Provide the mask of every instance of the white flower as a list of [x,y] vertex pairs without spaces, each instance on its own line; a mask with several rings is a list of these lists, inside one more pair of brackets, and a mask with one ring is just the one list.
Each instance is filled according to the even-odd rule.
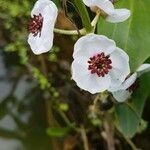
[[112,0],[83,0],[83,1],[85,4],[86,5],[89,7],[94,7],[96,6],[106,14],[106,20],[113,23],[122,22],[126,20],[130,17],[130,10],[126,9],[115,9],[112,2],[110,1]]
[[28,37],[28,42],[32,50],[35,54],[39,54],[44,53],[50,50],[53,44],[53,34],[54,26],[57,16],[57,10],[58,12],[56,5],[50,0],[38,0],[35,4],[31,13],[31,20],[29,24],[29,31],[30,33]]
[[110,89],[108,90],[112,92],[114,98],[119,102],[123,102],[129,98],[134,90],[137,88],[138,84],[137,78],[141,76],[144,73],[150,71],[150,64],[142,64],[136,71],[135,73],[134,73],[130,76],[120,85],[115,89]]
[[88,91],[93,94],[95,93],[102,92],[106,90],[113,84],[116,82],[123,82],[128,74],[130,73],[129,64],[129,60],[128,56],[124,51],[117,47],[116,46],[115,42],[113,40],[109,39],[105,36],[101,35],[90,34],[80,38],[76,43],[74,47],[74,51],[73,56],[74,60],[72,64],[72,78],[77,84],[80,88]]

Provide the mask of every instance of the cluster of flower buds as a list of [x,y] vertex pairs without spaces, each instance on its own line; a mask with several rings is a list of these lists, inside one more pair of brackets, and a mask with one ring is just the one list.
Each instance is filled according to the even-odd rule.
[[[93,94],[102,92],[107,91],[111,92],[114,97],[117,101],[122,102],[129,98],[132,93],[132,88],[135,83],[136,79],[142,74],[150,70],[150,64],[144,64],[139,67],[135,73],[131,74],[129,64],[129,58],[127,54],[121,49],[117,47],[115,42],[103,35],[97,35],[93,33],[90,33],[78,39],[74,46],[73,58],[72,67],[71,65],[72,73],[72,78],[80,88],[89,92]],[[50,0],[38,0],[35,4],[33,9],[31,13],[31,20],[29,24],[29,31],[30,33],[28,38],[28,42],[32,50],[35,54],[39,54],[47,52],[50,50],[53,44],[53,33],[54,27],[58,12],[56,5]],[[130,17],[130,10],[126,9],[115,9],[113,3],[115,1],[109,0],[83,0],[84,4],[92,9],[93,8],[99,9],[106,21],[114,23],[122,22],[126,20]]]

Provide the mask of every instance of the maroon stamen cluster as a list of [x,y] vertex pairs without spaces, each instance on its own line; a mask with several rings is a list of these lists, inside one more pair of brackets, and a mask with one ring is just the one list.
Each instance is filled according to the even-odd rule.
[[33,17],[31,19],[29,23],[29,27],[28,28],[29,32],[33,34],[33,36],[37,36],[39,32],[39,38],[41,36],[41,32],[43,24],[43,18],[40,12],[39,15],[33,15]]
[[129,92],[132,92],[136,90],[139,86],[139,79],[135,79],[137,80],[127,89]]
[[89,63],[88,70],[92,71],[91,72],[91,74],[92,74],[96,73],[100,78],[101,76],[104,77],[107,73],[108,75],[109,70],[112,69],[111,63],[113,62],[109,59],[109,56],[105,56],[104,52],[101,53],[89,58],[90,60],[87,62]]

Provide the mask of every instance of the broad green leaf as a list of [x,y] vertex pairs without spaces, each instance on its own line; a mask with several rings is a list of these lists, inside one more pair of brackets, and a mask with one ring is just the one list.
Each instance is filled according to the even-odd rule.
[[127,105],[123,103],[124,104],[120,104],[116,105],[116,111],[117,125],[118,129],[126,136],[128,137],[132,137],[136,131],[136,128],[134,127],[137,127],[140,120],[140,118],[136,115],[132,109],[129,109],[131,108],[127,106],[129,105]]
[[131,70],[134,71],[136,70],[138,66],[144,62],[150,55],[150,48],[149,50],[150,44],[150,16],[149,18],[150,10],[149,8],[150,4],[150,0],[121,0],[115,4],[116,9],[117,8],[127,8],[131,10],[131,17],[126,21],[122,23],[114,24],[104,21],[101,17],[98,23],[98,34],[103,34],[115,40],[117,44],[117,46],[121,48],[127,52],[130,58],[130,62]]
[[51,137],[63,137],[68,133],[69,129],[67,128],[56,127],[52,127],[47,129],[47,134]]
[[139,127],[139,123],[141,122],[141,118],[144,107],[145,102],[148,97],[150,93],[150,83],[147,81],[150,80],[150,74],[148,73],[144,75],[140,78],[140,86],[133,95],[132,98],[132,103],[124,104],[126,103],[116,105],[116,112],[117,126],[125,136],[129,137],[133,137],[137,131]]

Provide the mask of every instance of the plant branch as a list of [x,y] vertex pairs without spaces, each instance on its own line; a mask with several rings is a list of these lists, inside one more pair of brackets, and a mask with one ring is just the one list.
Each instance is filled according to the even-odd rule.
[[[45,103],[46,111],[48,126],[50,127],[59,126],[58,122],[56,120],[53,115],[52,106],[52,100],[51,100],[47,98],[45,98]],[[48,73],[46,64],[43,56],[41,55],[40,54],[39,58],[41,65],[42,71],[45,76],[48,77]],[[53,139],[51,139],[53,149],[56,150],[60,150],[60,144],[57,140]],[[49,88],[48,90],[50,90]]]
[[85,35],[86,34],[86,30],[84,28],[78,31],[76,30],[66,30],[54,28],[54,32],[56,33],[68,35],[78,35],[80,32],[81,35]]
[[[79,35],[80,32],[80,35],[86,35],[86,31],[85,28],[78,30],[66,30],[54,28],[54,32],[59,34],[72,35]],[[100,11],[98,10],[95,17],[94,18],[91,23],[91,25],[94,29],[95,31],[96,25],[100,15]]]
[[138,149],[132,141],[128,138],[124,136],[125,139],[130,146],[131,146],[132,150],[138,150]]
[[107,120],[104,121],[104,126],[106,134],[106,138],[105,139],[107,143],[108,150],[115,150],[115,145],[114,142],[115,144],[114,139],[114,128],[112,124],[110,124],[112,123]]
[[87,138],[85,129],[83,125],[82,124],[80,128],[81,134],[81,135],[83,142],[84,146],[84,150],[89,150],[88,138],[87,140]]
[[100,15],[100,10],[97,10],[96,15],[92,21],[91,24],[94,29],[95,32],[96,25],[99,19]]

